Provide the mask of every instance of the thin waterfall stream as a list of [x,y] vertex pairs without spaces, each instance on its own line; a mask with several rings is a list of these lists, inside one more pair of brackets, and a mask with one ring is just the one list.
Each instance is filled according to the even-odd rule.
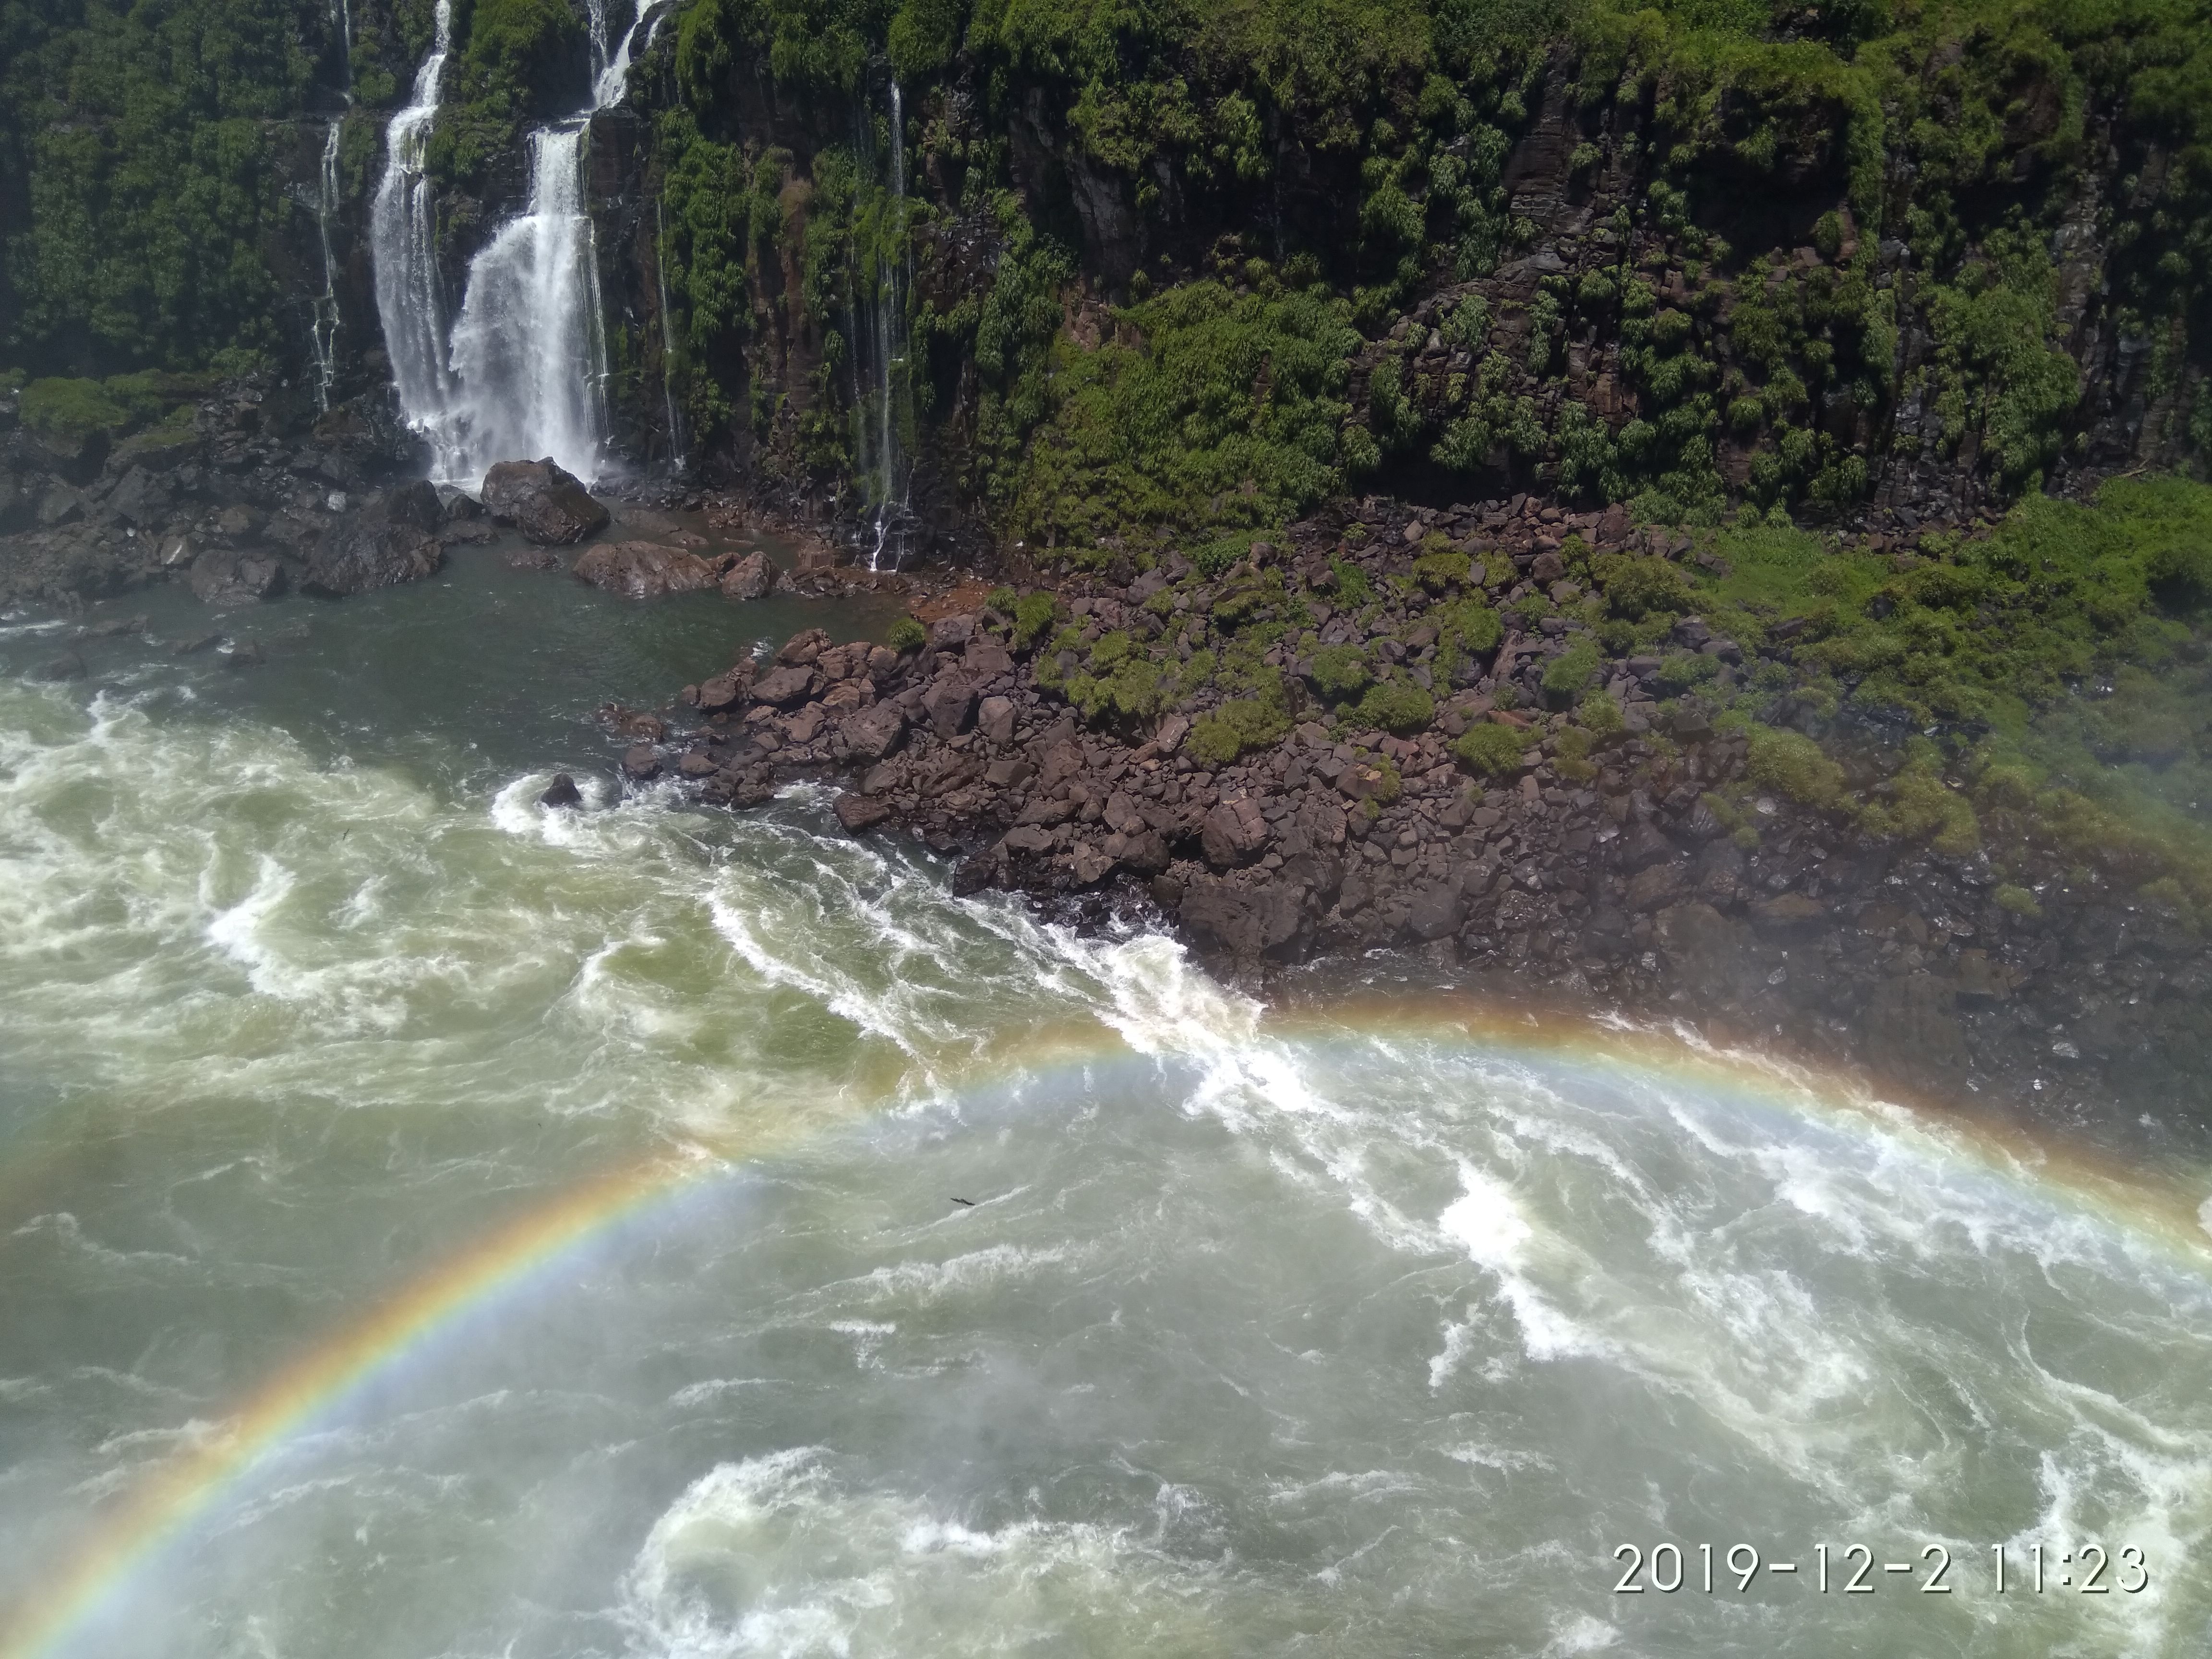
[[448,401],[452,381],[447,362],[441,283],[437,264],[434,191],[424,167],[426,146],[442,94],[443,72],[452,44],[452,0],[437,0],[434,48],[419,69],[409,105],[392,117],[386,131],[386,167],[373,207],[371,228],[376,299],[398,399],[408,423],[419,431],[436,424]]
[[316,215],[323,274],[323,289],[314,300],[310,338],[319,410],[328,412],[336,377],[336,339],[340,320],[331,231],[340,204],[339,153],[343,137],[343,118],[331,120],[319,163]]

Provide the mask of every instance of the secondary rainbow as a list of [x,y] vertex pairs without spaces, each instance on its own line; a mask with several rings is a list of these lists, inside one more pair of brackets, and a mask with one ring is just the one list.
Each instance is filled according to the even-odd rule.
[[[638,1214],[737,1168],[733,1156],[707,1150],[645,1162],[581,1182],[481,1238],[274,1376],[234,1411],[224,1432],[180,1457],[135,1492],[39,1600],[0,1635],[0,1659],[40,1659],[93,1621],[133,1575],[287,1441],[331,1413],[467,1313]],[[1839,1080],[1747,1056],[1692,1048],[1670,1032],[1595,1026],[1587,1021],[1502,1012],[1455,999],[1419,997],[1367,1002],[1271,1020],[1231,1047],[1256,1041],[1446,1040],[1493,1054],[1507,1051],[1642,1074],[1672,1073],[1753,1095],[1784,1111],[1844,1117],[1873,1127],[1881,1103]],[[2102,1167],[2066,1149],[2044,1146],[2016,1130],[1954,1118],[1949,1143],[2008,1180],[2063,1190],[2135,1230],[2152,1231],[2201,1271],[2212,1264],[2188,1194]],[[957,1092],[978,1091],[1002,1076],[1048,1085],[1056,1073],[1109,1060],[1141,1063],[1151,1057],[1086,1023],[1081,1029],[1030,1035],[967,1077]],[[757,1140],[744,1150],[750,1159],[776,1149]]]

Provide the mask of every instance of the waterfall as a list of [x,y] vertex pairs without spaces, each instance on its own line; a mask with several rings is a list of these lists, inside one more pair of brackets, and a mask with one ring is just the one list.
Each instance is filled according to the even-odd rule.
[[431,187],[423,170],[423,154],[441,96],[442,73],[451,45],[452,0],[436,0],[434,48],[418,70],[410,105],[393,116],[386,131],[386,167],[372,210],[371,233],[378,309],[401,410],[410,426],[422,431],[434,424],[446,408],[449,390]]
[[495,461],[548,456],[587,483],[599,474],[604,455],[605,351],[593,228],[586,209],[585,167],[589,118],[578,118],[531,134],[532,182],[528,204],[471,263],[465,300],[453,337],[451,391],[434,429],[439,477],[472,489]]
[[339,154],[343,123],[342,118],[331,121],[320,162],[317,219],[324,278],[322,291],[315,301],[311,334],[311,347],[315,365],[318,407],[327,414],[336,376],[336,335],[340,323],[331,230],[339,206]]
[[679,419],[673,395],[672,370],[676,355],[665,275],[666,248],[665,222],[661,203],[657,198],[654,204],[657,232],[655,268],[663,349],[661,369],[670,452],[671,476],[680,476],[684,467]]
[[[654,34],[668,10],[665,8],[657,11],[649,6],[641,6],[630,26],[595,80],[594,107],[607,108],[621,102],[626,94],[628,73],[633,60],[633,49],[641,53],[650,47]],[[638,39],[641,27],[645,31],[642,41]]]
[[[907,338],[904,300],[906,274],[901,259],[883,260],[879,245],[875,280],[874,354],[876,360],[877,433],[872,469],[875,508],[870,568],[896,568],[903,556],[908,514],[900,447],[897,411],[907,374]],[[902,92],[895,77],[890,82],[890,222],[903,246],[905,234]]]
[[[472,489],[495,461],[548,456],[588,483],[605,463],[606,349],[596,246],[586,191],[590,112],[531,133],[528,201],[471,260],[459,316],[447,333],[436,265],[431,193],[422,164],[449,43],[451,0],[439,0],[437,46],[417,76],[413,104],[392,119],[386,173],[376,201],[374,239],[379,303],[403,414],[409,426],[432,442],[434,477]],[[617,46],[608,47],[610,0],[590,0],[593,111],[621,101],[634,53],[649,46],[667,6],[639,7]]]

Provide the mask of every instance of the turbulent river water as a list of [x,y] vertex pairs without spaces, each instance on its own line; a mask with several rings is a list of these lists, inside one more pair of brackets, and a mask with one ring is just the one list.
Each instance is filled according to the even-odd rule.
[[[1380,979],[1268,1010],[1218,988],[1161,937],[1072,938],[1001,897],[960,901],[925,855],[840,836],[807,789],[741,818],[596,785],[582,813],[535,804],[556,766],[605,777],[596,705],[651,699],[808,614],[687,600],[633,607],[473,553],[416,588],[255,614],[266,664],[244,670],[132,638],[90,642],[91,679],[57,687],[21,677],[67,629],[14,618],[0,654],[0,1653],[140,1656],[538,1656],[2200,1654],[2212,1649],[2212,1288],[2197,1170],[2117,1171],[1852,1097],[1840,1085],[1639,1034],[1531,1018]],[[156,598],[152,630],[173,640],[205,620]],[[848,634],[882,618],[815,612]]]

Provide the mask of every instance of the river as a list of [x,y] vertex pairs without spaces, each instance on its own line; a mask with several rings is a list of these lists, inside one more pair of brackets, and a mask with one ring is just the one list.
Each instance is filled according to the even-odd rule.
[[[1221,988],[1164,937],[1072,937],[1003,896],[954,899],[947,866],[902,843],[843,838],[810,787],[744,817],[695,810],[659,787],[618,799],[594,708],[645,704],[809,622],[854,635],[884,616],[787,599],[742,611],[710,594],[636,606],[468,550],[434,581],[335,604],[285,600],[252,615],[259,666],[166,645],[209,625],[180,594],[138,598],[153,634],[91,640],[82,683],[27,679],[70,626],[15,617],[0,646],[0,1654],[202,1656],[1221,1655],[2192,1655],[2212,1650],[2212,1244],[2197,1215],[2202,1168],[2125,1168],[1856,1096],[1843,1083],[1649,1033],[1501,1010],[1376,963],[1272,1009]],[[587,781],[587,811],[536,804],[556,768]]]

